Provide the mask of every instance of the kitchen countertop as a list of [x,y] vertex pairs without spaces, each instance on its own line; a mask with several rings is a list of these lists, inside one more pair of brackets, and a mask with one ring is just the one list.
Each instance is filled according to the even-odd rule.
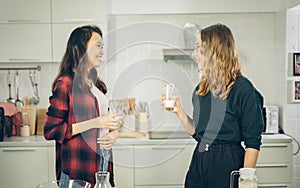
[[8,138],[6,137],[3,142],[0,142],[0,147],[6,146],[17,147],[28,146],[32,146],[36,147],[41,146],[45,147],[46,146],[55,146],[55,141],[48,141],[43,137],[45,136],[38,136],[36,135],[34,136],[23,137],[19,136],[12,136]]
[[[150,139],[146,136],[147,137],[137,138],[119,138],[117,141],[116,146],[138,145],[175,145],[180,144],[178,145],[187,144],[195,144],[196,142],[192,137],[189,139]],[[0,147],[7,146],[13,146],[17,147],[24,146],[55,146],[55,142],[53,141],[48,141],[42,136],[35,136],[23,137],[17,136],[13,136],[9,138],[5,138],[3,142],[0,142]],[[262,135],[262,142],[265,143],[292,142],[292,138],[286,135],[282,134],[270,134],[266,135]]]

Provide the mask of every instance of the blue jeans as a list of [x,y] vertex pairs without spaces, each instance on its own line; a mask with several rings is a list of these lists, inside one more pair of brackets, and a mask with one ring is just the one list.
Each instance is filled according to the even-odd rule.
[[59,188],[82,188],[85,187],[81,185],[76,182],[73,182],[68,175],[62,172],[61,173],[59,184]]

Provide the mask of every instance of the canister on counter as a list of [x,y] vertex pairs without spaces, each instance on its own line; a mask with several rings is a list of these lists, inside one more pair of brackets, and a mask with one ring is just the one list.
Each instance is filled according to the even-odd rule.
[[20,136],[26,137],[24,136],[30,136],[30,129],[29,124],[28,113],[27,111],[23,111],[22,114],[22,125],[20,127]]
[[2,142],[4,138],[4,131],[5,121],[4,108],[2,107],[0,107],[0,142]]

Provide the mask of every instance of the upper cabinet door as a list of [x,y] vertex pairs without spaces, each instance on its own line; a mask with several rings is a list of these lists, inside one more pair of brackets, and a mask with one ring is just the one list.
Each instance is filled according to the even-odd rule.
[[0,24],[0,29],[1,33],[0,38],[0,48],[1,54],[0,59],[0,63],[5,62],[5,63],[12,62],[52,62],[51,47],[51,24]]
[[105,21],[106,11],[106,5],[105,0],[56,0],[52,0],[52,22],[55,23],[61,23],[92,22],[103,22]]
[[50,23],[51,21],[51,1],[49,0],[22,0],[24,1],[16,0],[1,0],[0,13],[0,23]]

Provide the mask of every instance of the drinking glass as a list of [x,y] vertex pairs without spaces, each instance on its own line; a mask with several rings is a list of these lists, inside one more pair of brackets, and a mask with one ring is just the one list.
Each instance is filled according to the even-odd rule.
[[36,188],[91,188],[91,184],[88,182],[81,180],[72,180],[72,179],[68,181],[57,181],[55,180],[43,183],[36,186]]
[[[110,101],[109,102],[109,113],[112,114],[117,114],[116,119],[120,121],[121,124],[123,120],[123,101],[121,100],[112,100]],[[108,165],[110,157],[110,150],[103,149],[100,144],[100,170],[104,172],[107,172],[108,170]],[[105,128],[101,128],[100,131],[100,137],[104,137],[105,135],[109,133],[109,129]]]
[[174,108],[175,102],[173,98],[175,94],[175,85],[172,83],[168,83],[167,85],[166,83],[165,90],[165,97],[164,104],[165,108]]

